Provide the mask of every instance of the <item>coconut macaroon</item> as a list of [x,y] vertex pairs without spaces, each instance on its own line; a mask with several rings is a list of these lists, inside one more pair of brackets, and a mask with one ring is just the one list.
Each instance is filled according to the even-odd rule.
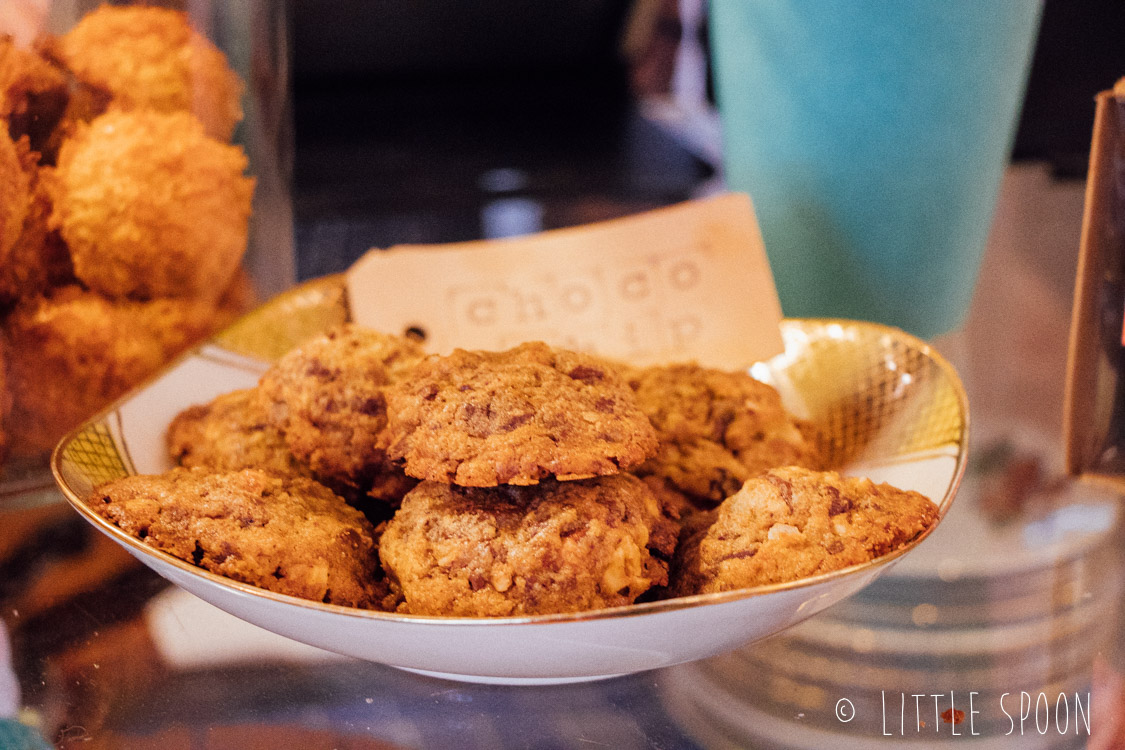
[[283,432],[290,451],[319,477],[366,492],[376,498],[396,502],[416,483],[406,478],[384,453],[387,416],[384,391],[425,355],[419,346],[410,340],[354,325],[344,325],[308,342],[286,354],[261,378],[260,389],[271,404],[270,419]]
[[405,601],[400,610],[414,614],[465,616],[509,616],[567,612],[628,605],[651,587],[666,584],[667,560],[674,546],[677,527],[664,516],[657,500],[644,483],[629,474],[565,482],[546,481],[534,487],[469,488],[425,481],[408,494],[380,540],[380,556],[392,587],[399,589]]
[[218,574],[268,590],[325,603],[368,608],[380,607],[387,591],[379,576],[374,529],[364,517],[325,487],[305,478],[282,478],[257,469],[217,474],[202,470],[175,469],[160,476],[133,475],[96,487],[87,499],[87,506],[126,532],[153,547]]
[[112,96],[112,105],[122,109],[150,109],[163,112],[188,111],[200,119],[208,136],[222,140],[229,140],[237,123],[243,118],[240,100],[243,86],[239,78],[229,67],[223,53],[192,28],[185,13],[156,7],[117,7],[104,5],[86,15],[58,41],[57,51],[63,63],[84,83],[106,90]]
[[227,288],[246,249],[254,181],[243,174],[248,162],[241,149],[206,137],[199,122],[188,113],[129,112],[111,111],[78,128],[61,146],[58,157],[52,220],[70,249],[75,275],[90,288],[112,297],[187,297],[214,300]]
[[637,474],[659,476],[700,504],[711,507],[737,491],[747,479],[768,468],[791,465],[820,468],[820,459],[816,447],[805,437],[798,422],[785,411],[777,390],[743,372],[726,372],[687,363],[633,370],[629,379],[640,407],[653,424],[661,444],[655,457],[637,470]]
[[709,514],[699,514],[700,522],[679,547],[671,588],[676,596],[725,591],[789,581],[825,573],[872,560],[904,546],[937,521],[937,507],[923,495],[866,479],[843,477],[834,472],[819,472],[796,467],[772,469],[747,482],[742,489]]
[[159,300],[155,302],[114,302],[75,286],[67,286],[38,297],[21,300],[3,324],[8,356],[8,383],[14,400],[11,424],[12,452],[30,456],[49,451],[63,434],[156,371],[183,348],[207,335],[214,326],[216,311],[211,305],[189,300]]

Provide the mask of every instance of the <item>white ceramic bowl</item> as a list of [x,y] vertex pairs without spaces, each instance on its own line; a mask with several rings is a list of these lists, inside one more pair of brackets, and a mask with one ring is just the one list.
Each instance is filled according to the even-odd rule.
[[[169,468],[164,436],[169,421],[188,405],[206,402],[221,393],[253,385],[268,363],[295,344],[348,317],[338,277],[329,277],[298,288],[268,303],[63,439],[52,458],[53,474],[72,505],[92,524],[162,576],[225,611],[268,630],[334,652],[455,679],[514,684],[536,684],[594,679],[657,668],[711,656],[781,631],[858,591],[919,543],[925,535],[892,554],[866,564],[790,583],[571,614],[483,619],[414,616],[345,608],[277,594],[216,575],[158,550],[124,532],[95,513],[85,501],[96,484],[128,474],[161,472]],[[964,468],[968,425],[967,402],[954,370],[923,342],[887,326],[840,320],[790,320],[783,323],[786,352],[751,369],[756,376],[777,386],[790,410],[815,422],[827,436],[826,449],[834,464],[846,471],[922,492],[937,502],[942,518],[951,504]]]

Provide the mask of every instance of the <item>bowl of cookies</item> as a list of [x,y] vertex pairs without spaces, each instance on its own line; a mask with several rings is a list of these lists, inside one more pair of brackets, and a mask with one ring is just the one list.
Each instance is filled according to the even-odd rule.
[[424,343],[351,323],[342,277],[324,277],[286,292],[249,314],[65,437],[51,458],[55,479],[79,514],[159,574],[222,609],[270,631],[338,653],[452,679],[513,684],[538,684],[604,678],[705,658],[779,632],[861,589],[932,533],[950,507],[966,463],[968,404],[954,369],[926,343],[884,325],[842,320],[784,320],[784,352],[745,371],[723,371],[688,363],[637,367],[532,341],[504,350],[427,354]]

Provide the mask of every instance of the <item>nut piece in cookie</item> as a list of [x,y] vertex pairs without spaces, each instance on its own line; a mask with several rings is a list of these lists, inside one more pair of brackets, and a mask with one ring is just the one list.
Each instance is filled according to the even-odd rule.
[[319,477],[372,493],[376,498],[397,500],[415,484],[388,461],[384,449],[387,418],[384,390],[423,357],[423,351],[414,342],[354,325],[344,325],[291,351],[262,377],[260,388],[270,403],[270,420],[283,432],[290,451]]
[[380,555],[393,587],[400,588],[405,600],[404,611],[415,614],[463,616],[510,616],[568,612],[627,605],[651,587],[664,584],[677,529],[663,514],[656,498],[644,483],[629,474],[566,482],[548,481],[534,487],[467,488],[425,481],[408,494],[380,540]]
[[818,472],[796,467],[774,468],[748,481],[740,491],[717,507],[710,527],[700,524],[696,533],[685,539],[677,553],[671,589],[675,596],[724,591],[795,580],[870,561],[905,545],[937,521],[937,508],[923,495],[858,478],[842,477],[834,472]]
[[120,528],[149,545],[218,574],[272,591],[327,603],[369,608],[379,606],[387,593],[379,576],[374,528],[362,516],[324,486],[304,478],[282,478],[257,470],[213,474],[203,470],[175,469],[163,475],[125,477],[97,487],[86,501],[89,507]]
[[404,460],[406,474],[422,479],[480,487],[508,484],[528,485],[550,477],[565,479],[615,474],[641,464],[657,448],[653,427],[638,408],[633,393],[615,370],[596,358],[532,342],[501,352],[455,350],[450,356],[431,356],[417,367],[410,378],[387,390],[391,458]]
[[168,428],[169,454],[176,463],[187,468],[201,467],[218,472],[235,471],[247,468],[257,468],[282,476],[311,476],[311,472],[299,463],[290,452],[283,435],[269,420],[269,405],[258,389],[247,389],[221,395],[206,405],[191,406],[176,417]]
[[775,389],[743,372],[727,372],[705,368],[695,364],[677,364],[634,371],[630,378],[638,403],[656,429],[660,444],[657,455],[638,470],[637,474],[661,476],[704,506],[713,505],[735,493],[747,479],[768,468],[792,465],[820,468],[820,460],[815,447],[803,434],[799,423],[786,412]]

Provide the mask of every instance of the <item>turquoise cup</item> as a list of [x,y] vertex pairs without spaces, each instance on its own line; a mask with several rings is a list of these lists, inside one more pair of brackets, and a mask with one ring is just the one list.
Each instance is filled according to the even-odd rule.
[[926,338],[958,328],[968,308],[1014,133],[1041,11],[1039,0],[710,0],[711,43],[723,133],[725,178],[729,189],[748,192],[753,199],[785,315],[865,318],[898,326]]

